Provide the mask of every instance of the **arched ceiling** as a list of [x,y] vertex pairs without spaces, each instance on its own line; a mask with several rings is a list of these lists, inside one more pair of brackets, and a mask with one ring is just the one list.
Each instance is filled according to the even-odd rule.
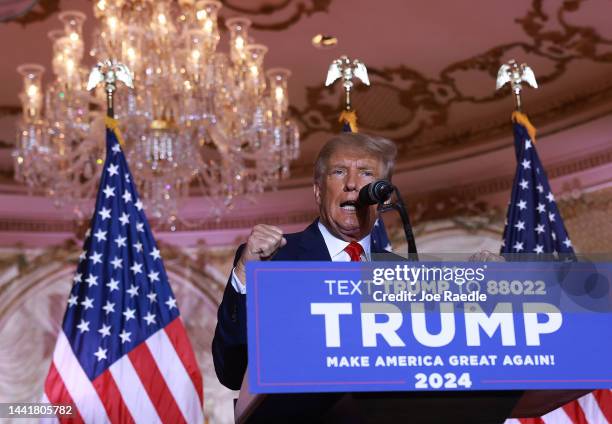
[[[481,0],[465,1],[430,0],[426,2],[350,0],[224,0],[221,20],[241,14],[253,20],[252,38],[270,47],[265,62],[267,67],[288,67],[292,72],[289,88],[292,114],[299,123],[302,137],[302,156],[292,165],[292,178],[285,182],[277,197],[309,185],[313,160],[320,147],[329,135],[339,130],[337,117],[342,105],[341,87],[325,88],[323,84],[330,61],[344,54],[362,60],[368,68],[372,84],[369,89],[359,84],[352,100],[359,116],[360,130],[394,139],[400,148],[399,170],[414,179],[416,170],[424,170],[421,176],[436,176],[437,182],[428,189],[435,190],[454,184],[508,177],[513,171],[509,119],[513,104],[508,88],[495,92],[495,77],[500,64],[512,58],[527,63],[534,69],[540,88],[523,90],[525,109],[542,135],[555,134],[555,147],[544,147],[559,163],[573,159],[580,153],[609,158],[607,134],[612,130],[612,29],[609,19],[612,9],[612,0],[519,0],[507,2]],[[14,124],[20,112],[18,97],[21,83],[14,68],[22,62],[38,62],[50,69],[51,47],[45,33],[59,26],[58,10],[78,9],[89,15],[84,32],[90,34],[94,24],[91,2],[74,0],[43,0],[20,19],[0,23],[0,45],[3,55],[0,77],[0,192],[18,191],[12,182],[11,151],[15,133]],[[310,41],[317,33],[336,36],[339,42],[334,48],[316,49]],[[580,138],[576,128],[587,128],[589,135],[597,128],[597,137]],[[221,48],[226,49],[227,34],[222,32]],[[582,145],[570,147],[579,138]],[[24,8],[33,2],[22,0]],[[502,161],[504,166],[496,166],[494,161]],[[587,127],[593,121],[599,126]]]

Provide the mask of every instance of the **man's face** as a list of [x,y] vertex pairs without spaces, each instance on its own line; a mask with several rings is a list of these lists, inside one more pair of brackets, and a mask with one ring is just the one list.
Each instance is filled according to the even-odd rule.
[[378,157],[356,150],[343,150],[332,153],[327,164],[327,171],[322,177],[319,185],[315,182],[314,188],[315,198],[319,207],[321,223],[335,236],[346,241],[358,241],[371,232],[376,218],[377,205],[361,206],[357,203],[358,195],[361,188],[369,183],[381,178],[384,165]]

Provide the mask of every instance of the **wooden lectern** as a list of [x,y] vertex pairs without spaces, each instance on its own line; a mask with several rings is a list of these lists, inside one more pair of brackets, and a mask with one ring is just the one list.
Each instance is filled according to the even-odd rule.
[[586,394],[590,390],[558,390],[456,391],[336,393],[270,394],[251,394],[249,390],[247,369],[235,408],[236,422],[240,424],[287,422],[294,423],[307,423],[370,424],[397,423],[440,424],[446,423],[493,424],[503,423],[509,417],[519,418],[540,416]]

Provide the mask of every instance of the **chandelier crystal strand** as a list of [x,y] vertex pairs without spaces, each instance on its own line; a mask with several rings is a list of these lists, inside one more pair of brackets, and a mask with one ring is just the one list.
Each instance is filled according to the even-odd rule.
[[[126,142],[124,148],[150,215],[175,227],[181,201],[192,192],[208,196],[214,201],[213,214],[220,215],[240,196],[256,194],[277,186],[278,182],[289,175],[289,164],[299,155],[299,135],[296,124],[289,119],[287,82],[290,72],[284,69],[265,70],[264,63],[267,47],[254,42],[249,33],[251,22],[245,18],[237,17],[226,20],[230,47],[227,53],[217,50],[221,36],[217,19],[222,4],[216,0],[182,1],[158,0],[99,0],[94,5],[94,15],[99,22],[90,54],[98,60],[114,59],[126,64],[133,74],[134,90],[119,90],[115,93],[114,110]],[[42,81],[43,68],[23,65],[19,71],[24,79],[24,90],[21,96],[24,111],[15,152],[16,178],[32,188],[44,188],[60,202],[71,199],[75,205],[93,195],[100,169],[104,136],[104,93],[100,88],[93,95],[85,90],[88,69],[82,64],[85,49],[82,35],[83,13],[70,11],[59,14],[64,29],[52,31],[54,80],[43,92]]]

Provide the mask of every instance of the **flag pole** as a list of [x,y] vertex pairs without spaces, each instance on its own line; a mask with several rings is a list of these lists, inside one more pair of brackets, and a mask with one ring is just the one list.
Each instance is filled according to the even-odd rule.
[[[161,255],[148,221],[125,156],[120,146],[121,139],[114,116],[113,96],[118,80],[131,87],[133,82],[126,66],[110,61],[99,63],[89,77],[88,90],[104,82],[107,95],[106,140],[106,159],[101,169],[95,206],[88,234],[85,238],[53,358],[45,384],[44,395],[51,404],[72,403],[74,415],[84,422],[100,421],[118,423],[132,420],[148,422],[151,416],[161,422],[175,422],[177,416],[189,423],[205,423],[202,407],[202,376],[178,308]],[[152,356],[147,347],[151,342],[157,347]],[[141,402],[147,405],[147,412],[138,409]],[[156,385],[166,387],[164,392],[155,391]],[[175,358],[169,369],[167,358]],[[166,341],[156,338],[161,332]],[[114,383],[97,385],[102,380]]]
[[354,78],[358,79],[366,85],[370,85],[366,67],[362,62],[357,59],[351,60],[344,55],[333,61],[328,70],[325,86],[330,86],[337,80],[341,78],[345,96],[344,108],[338,120],[349,126],[351,132],[358,132],[357,127],[357,116],[352,107],[351,100],[351,93],[354,86]]
[[498,90],[508,83],[510,83],[512,92],[513,92],[515,101],[515,111],[522,112],[522,101],[521,99],[522,83],[525,82],[533,88],[537,89],[538,85],[532,69],[528,65],[524,63],[520,65],[513,59],[512,59],[506,63],[502,64],[498,71],[498,75],[496,81],[496,89]]
[[[333,61],[329,68],[326,79],[325,86],[330,86],[337,80],[341,78],[345,93],[345,103],[344,108],[340,115],[339,120],[343,125],[344,132],[358,132],[357,125],[357,116],[352,107],[351,100],[351,93],[354,86],[353,78],[356,78],[366,85],[370,85],[367,69],[363,63],[357,59],[351,60],[345,55]],[[398,189],[394,187],[396,200],[387,204],[379,203],[379,218],[381,213],[385,212],[392,209],[397,211],[401,218],[405,236],[408,247],[408,260],[418,261],[418,256],[415,239],[411,224],[409,218],[408,211],[405,205]],[[386,231],[384,237],[386,238]]]
[[132,74],[128,67],[124,64],[110,59],[99,62],[93,68],[89,76],[87,87],[88,91],[93,89],[103,82],[105,88],[107,103],[107,117],[114,119],[114,93],[117,87],[117,81],[121,81],[128,87],[133,89],[133,81]]
[[496,90],[500,89],[507,84],[510,83],[512,93],[514,94],[515,105],[515,109],[512,115],[512,122],[518,123],[522,125],[526,128],[531,139],[534,143],[536,139],[536,130],[527,117],[522,111],[523,102],[521,97],[522,85],[524,81],[533,88],[537,89],[538,85],[533,71],[526,63],[518,64],[513,58],[507,62],[501,65],[498,71],[496,82]]

